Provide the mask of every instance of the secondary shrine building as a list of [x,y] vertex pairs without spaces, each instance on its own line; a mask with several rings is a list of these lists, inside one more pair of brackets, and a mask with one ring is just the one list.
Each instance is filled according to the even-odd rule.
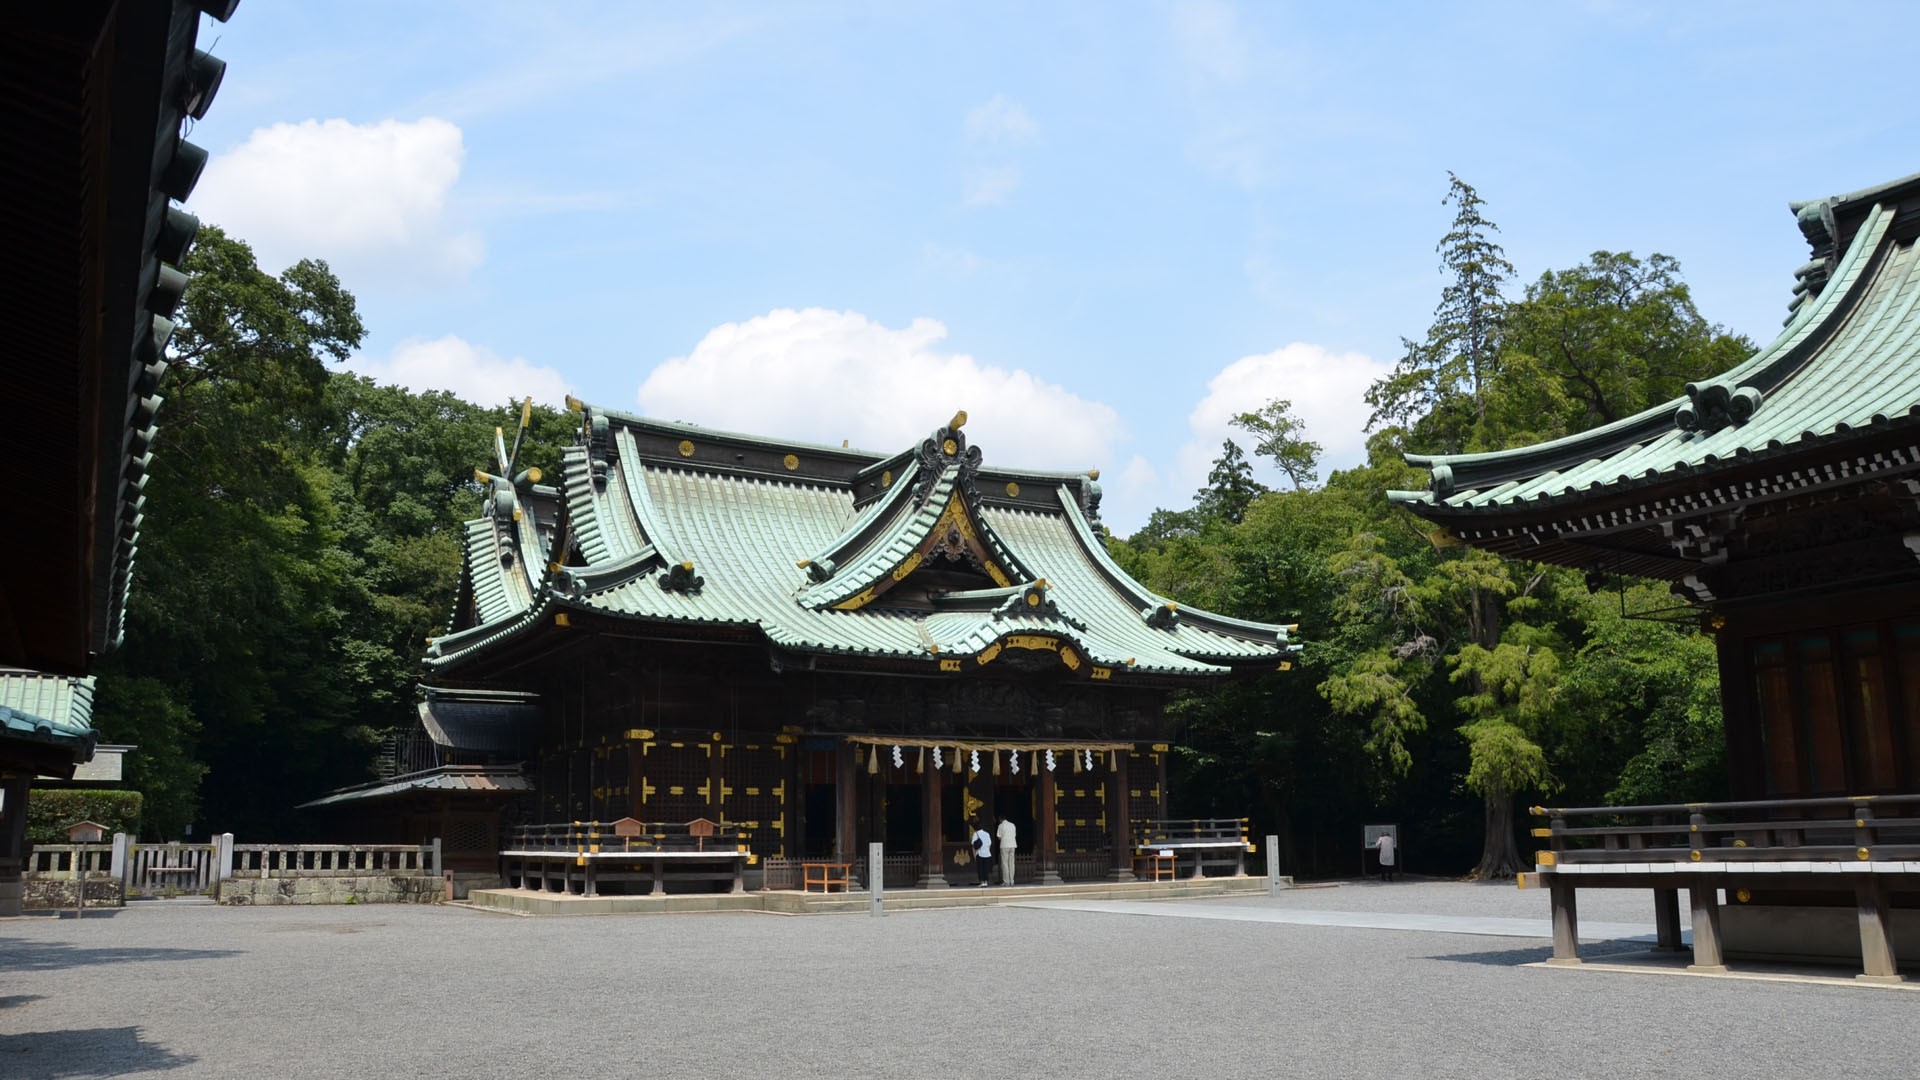
[[1812,258],[1797,271],[1792,311],[1780,336],[1746,362],[1645,413],[1581,434],[1507,452],[1408,459],[1431,470],[1430,490],[1391,496],[1471,546],[1585,570],[1667,580],[1685,610],[1717,639],[1732,804],[1547,810],[1539,868],[1555,891],[1556,948],[1571,959],[1574,887],[1654,887],[1662,891],[1662,940],[1679,941],[1672,889],[1691,890],[1696,963],[1719,965],[1723,893],[1728,948],[1753,954],[1860,957],[1872,978],[1894,977],[1894,953],[1920,958],[1920,698],[1920,233],[1920,174],[1859,192],[1792,205]]
[[581,423],[553,484],[533,469],[490,476],[484,515],[467,524],[464,568],[450,631],[430,644],[423,728],[444,764],[368,787],[367,794],[494,808],[520,782],[498,762],[525,756],[531,792],[504,815],[527,822],[710,821],[744,833],[763,859],[850,858],[872,840],[913,862],[911,881],[942,885],[974,822],[1005,815],[1019,827],[1019,873],[1037,882],[1129,876],[1135,823],[1165,817],[1170,692],[1289,667],[1288,629],[1186,609],[1142,587],[1111,561],[1097,532],[1098,476],[989,468],[966,438],[963,412],[911,449],[887,455],[714,431],[570,403]]

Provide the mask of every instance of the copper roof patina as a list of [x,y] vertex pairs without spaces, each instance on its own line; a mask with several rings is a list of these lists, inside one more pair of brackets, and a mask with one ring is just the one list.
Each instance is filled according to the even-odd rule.
[[1011,648],[1054,652],[1068,669],[1102,680],[1145,675],[1192,681],[1273,667],[1294,655],[1286,627],[1235,620],[1176,605],[1132,580],[1109,558],[1090,521],[1100,500],[1095,475],[985,469],[978,448],[967,446],[961,413],[912,451],[891,455],[742,436],[582,406],[581,442],[565,451],[559,490],[524,485],[497,490],[483,518],[470,523],[461,604],[449,633],[431,644],[426,663],[434,672],[452,671],[535,629],[578,613],[670,626],[732,630],[791,653],[865,658],[924,665],[928,675],[979,668]]
[[1920,459],[1911,443],[1920,426],[1920,263],[1914,243],[1920,232],[1920,174],[1874,188],[1792,206],[1815,257],[1799,269],[1791,313],[1780,336],[1748,360],[1712,380],[1688,385],[1686,395],[1609,425],[1537,445],[1493,453],[1406,456],[1430,472],[1429,490],[1388,492],[1391,499],[1466,536],[1491,537],[1498,530],[1523,531],[1550,561],[1577,561],[1578,555],[1551,550],[1556,538],[1616,531],[1629,525],[1671,519],[1717,505],[1761,501],[1851,478],[1913,471]]
[[73,764],[83,764],[92,757],[97,735],[91,724],[94,684],[93,677],[75,678],[18,669],[0,668],[0,740],[50,748],[71,758]]

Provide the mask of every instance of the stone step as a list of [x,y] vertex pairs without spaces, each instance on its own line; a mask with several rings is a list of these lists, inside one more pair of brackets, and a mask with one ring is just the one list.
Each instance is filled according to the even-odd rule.
[[[583,896],[505,888],[473,890],[462,907],[529,915],[676,913],[730,911],[799,915],[864,913],[870,910],[870,895],[864,891],[824,893],[774,890],[734,894],[677,894],[658,896]],[[1264,877],[1222,877],[1163,882],[1099,882],[1053,886],[1023,886],[955,887],[944,889],[888,889],[882,901],[886,911],[985,906],[1050,898],[1090,900],[1165,900],[1265,893],[1268,885]]]

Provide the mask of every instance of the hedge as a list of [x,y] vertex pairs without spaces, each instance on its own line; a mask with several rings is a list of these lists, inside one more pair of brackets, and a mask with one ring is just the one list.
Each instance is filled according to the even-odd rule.
[[85,789],[48,789],[34,788],[29,791],[27,810],[27,841],[32,844],[47,845],[68,843],[67,829],[72,825],[89,819],[104,826],[108,838],[116,831],[137,836],[143,796],[137,791]]

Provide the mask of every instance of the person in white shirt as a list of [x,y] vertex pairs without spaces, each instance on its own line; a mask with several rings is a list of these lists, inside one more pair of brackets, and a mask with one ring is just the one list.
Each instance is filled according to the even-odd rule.
[[996,830],[1001,871],[1001,885],[1012,887],[1015,883],[1017,841],[1017,828],[1012,822],[1002,815]]
[[1378,854],[1382,882],[1392,882],[1396,862],[1395,841],[1391,834],[1383,832],[1376,839],[1374,846]]
[[974,848],[975,861],[978,877],[978,887],[986,887],[989,883],[992,854],[992,838],[985,828],[984,823],[976,823],[976,827],[970,838]]

